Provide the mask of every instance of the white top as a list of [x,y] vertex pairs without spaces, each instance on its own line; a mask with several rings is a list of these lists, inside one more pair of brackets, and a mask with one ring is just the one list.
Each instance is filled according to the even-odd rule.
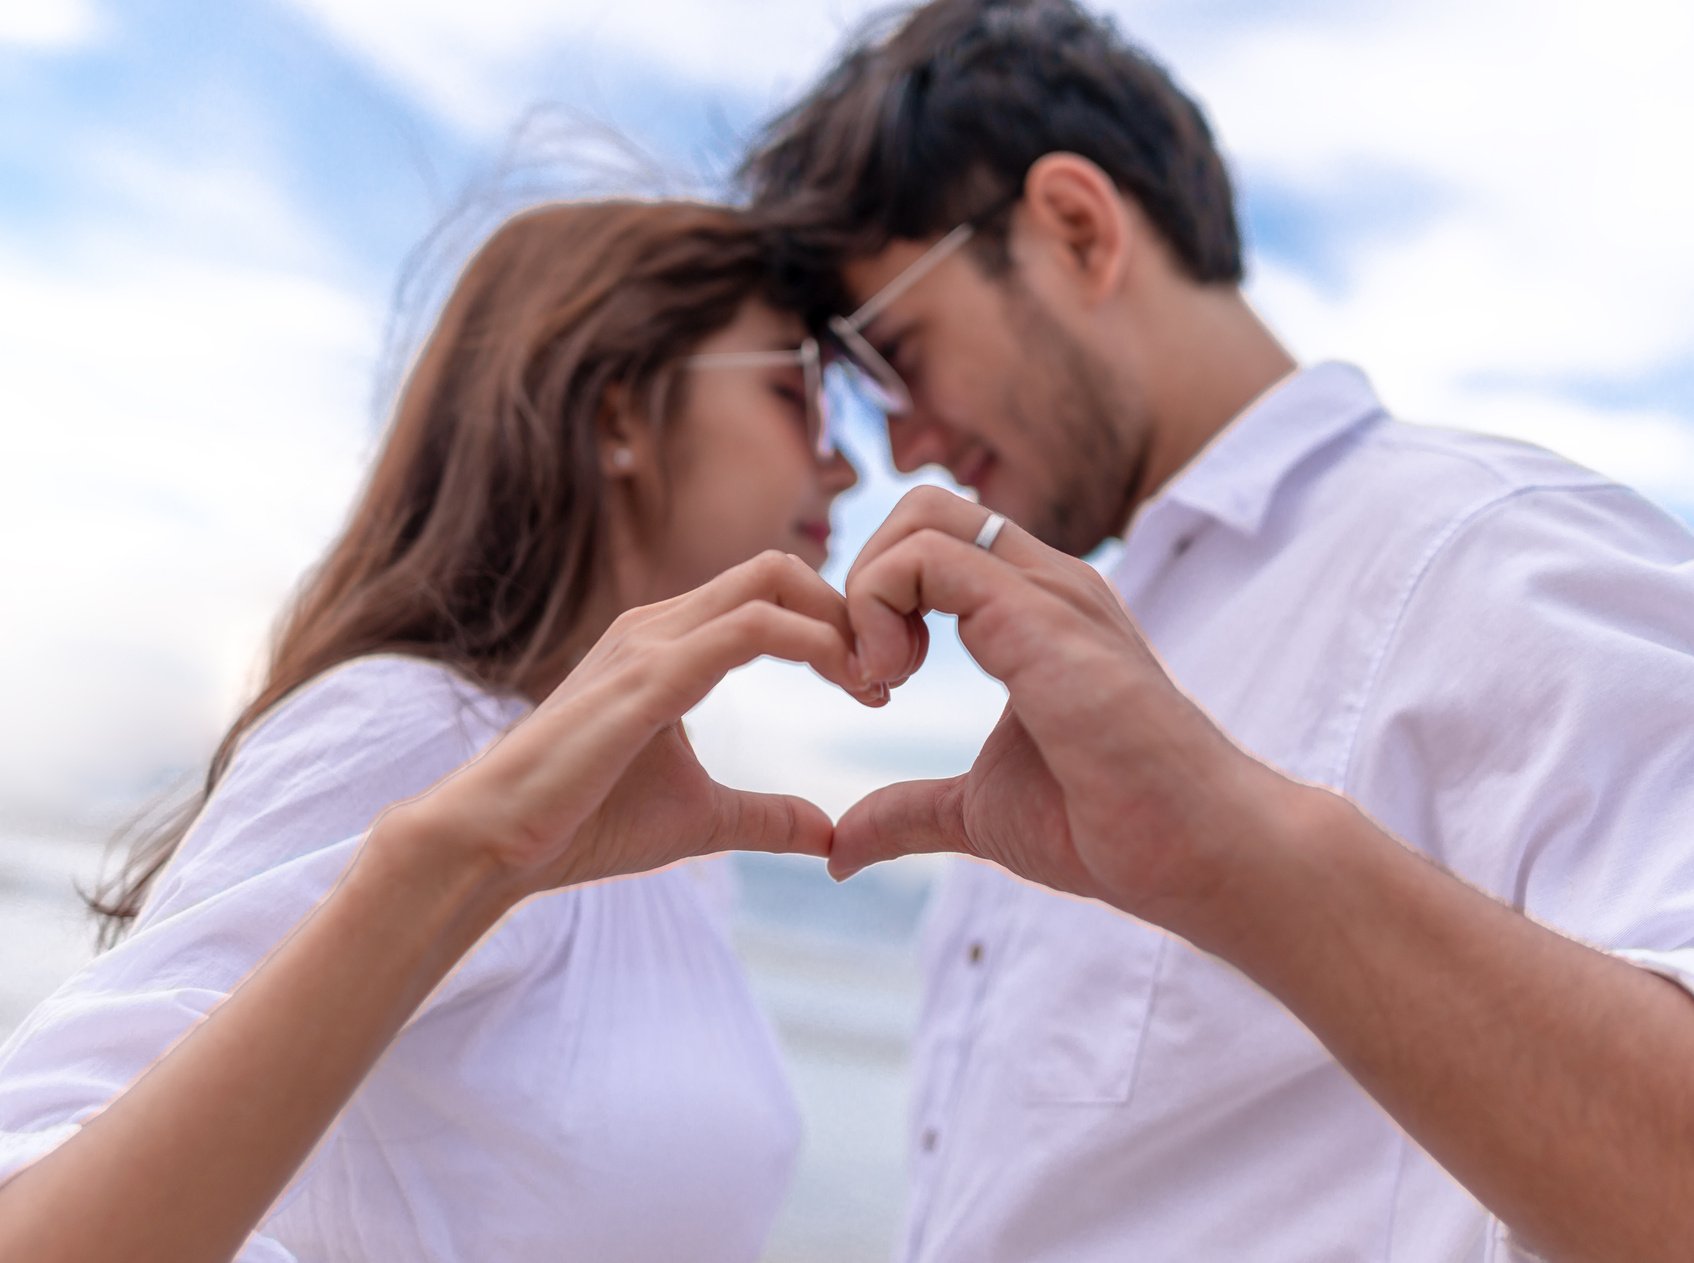
[[[1691,985],[1694,953],[1694,536],[1636,494],[1534,447],[1392,421],[1356,369],[1328,364],[1289,378],[1244,413],[1139,514],[1111,575],[1176,679],[1244,746],[1297,777],[1338,788],[1435,861],[1547,924],[1609,949],[1640,949],[1638,961]],[[927,985],[913,1107],[914,1194],[900,1258],[927,1262],[1498,1263],[1527,1257],[1477,1203],[1418,1149],[1277,1003],[1229,966],[1127,916],[1019,882],[988,866],[960,861],[948,878],[927,931]]]
[[[757,1259],[793,1172],[799,1122],[773,1039],[695,876],[687,867],[535,897],[510,914],[442,985],[386,1053],[323,1144],[240,1256],[241,1263],[585,1259],[603,1263],[682,1259],[745,1263]],[[246,974],[337,881],[374,817],[388,804],[417,794],[463,763],[525,712],[424,661],[394,656],[363,658],[324,675],[288,699],[250,733],[128,939],[61,986],[0,1049],[0,1179],[52,1148],[131,1081]]]

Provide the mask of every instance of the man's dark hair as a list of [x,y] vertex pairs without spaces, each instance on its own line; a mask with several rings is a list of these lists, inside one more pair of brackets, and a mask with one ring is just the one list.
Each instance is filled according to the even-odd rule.
[[[1033,163],[1049,152],[1072,152],[1096,163],[1157,227],[1187,275],[1200,282],[1240,282],[1243,272],[1230,180],[1201,110],[1148,55],[1127,43],[1108,20],[1091,15],[1071,0],[936,0],[872,23],[807,97],[770,123],[740,168],[741,183],[774,232],[779,264],[794,283],[832,291],[832,275],[845,259],[877,252],[893,238],[926,239],[1012,203]],[[1004,224],[984,222],[984,238],[1004,264]]]

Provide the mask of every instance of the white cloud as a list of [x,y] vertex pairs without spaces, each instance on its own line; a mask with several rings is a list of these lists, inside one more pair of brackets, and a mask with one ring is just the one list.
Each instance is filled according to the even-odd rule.
[[1684,69],[1694,45],[1694,10],[1683,4],[1628,0],[1598,18],[1591,6],[1567,0],[1531,5],[1512,0],[1483,4],[1438,1],[1371,9],[1371,20],[1237,27],[1231,38],[1198,55],[1192,72],[1248,179],[1280,181],[1321,201],[1386,169],[1432,190],[1426,220],[1401,234],[1341,245],[1349,314],[1380,319],[1388,307],[1416,314],[1431,368],[1466,373],[1484,359],[1505,370],[1628,373],[1694,350],[1694,256],[1676,247],[1694,216],[1694,179],[1677,156],[1686,146],[1685,121],[1694,114],[1694,82]]
[[[1410,419],[1514,437],[1549,448],[1683,511],[1694,506],[1694,418],[1665,406],[1606,407],[1577,398],[1558,388],[1566,373],[1616,374],[1622,380],[1654,363],[1657,356],[1694,353],[1674,345],[1687,329],[1672,329],[1656,344],[1644,335],[1642,348],[1622,338],[1587,346],[1588,355],[1559,354],[1561,325],[1574,309],[1553,303],[1539,310],[1529,302],[1520,317],[1488,305],[1497,290],[1475,281],[1478,296],[1452,306],[1447,322],[1432,324],[1426,313],[1437,291],[1466,294],[1462,252],[1445,256],[1435,247],[1380,260],[1382,267],[1365,270],[1368,279],[1336,297],[1274,263],[1261,268],[1249,291],[1301,359],[1343,358],[1364,366],[1390,409]],[[1480,275],[1494,275],[1478,261]]]
[[[1415,324],[1424,369],[1452,380],[1481,363],[1496,371],[1630,373],[1694,351],[1694,257],[1674,246],[1694,216],[1694,180],[1680,160],[1685,120],[1694,115],[1694,80],[1683,69],[1694,46],[1694,8],[1673,0],[1621,0],[1600,19],[1584,0],[1442,0],[1387,6],[1184,6],[1165,0],[1122,0],[1106,6],[1129,36],[1146,41],[1202,97],[1246,184],[1273,183],[1321,206],[1391,171],[1435,200],[1408,228],[1337,243],[1347,325]],[[538,93],[594,108],[594,79],[549,83],[542,55],[580,59],[626,53],[702,85],[780,104],[820,70],[843,33],[878,6],[857,0],[802,5],[769,0],[574,5],[498,0],[468,8],[445,0],[295,0],[333,35],[446,116],[484,135],[503,131]]]
[[[621,111],[629,102],[608,101],[591,68],[598,61],[629,57],[708,88],[771,98],[794,91],[822,68],[845,31],[878,6],[868,0],[835,0],[827,4],[797,4],[784,0],[675,0],[671,3],[548,3],[543,0],[486,0],[472,7],[449,0],[293,0],[322,28],[438,115],[484,137],[498,137],[538,97],[566,101],[588,110]],[[566,57],[591,69],[569,82],[560,82],[548,72]]]
[[[12,459],[0,467],[0,564],[14,616],[0,686],[17,721],[0,738],[0,767],[34,787],[121,779],[145,761],[172,762],[226,716],[285,589],[340,521],[369,443],[368,391],[382,312],[359,296],[255,153],[217,166],[85,149],[110,197],[75,231],[71,265],[0,253],[0,404]],[[1406,415],[1522,435],[1672,500],[1694,481],[1694,439],[1677,403],[1621,411],[1573,401],[1552,383],[1571,374],[1625,379],[1694,356],[1694,258],[1677,243],[1694,214],[1694,188],[1676,159],[1694,88],[1683,72],[1694,9],[1626,0],[1597,19],[1573,0],[1530,6],[1521,0],[1291,9],[1242,5],[1224,22],[1217,7],[1153,0],[1115,5],[1127,33],[1147,40],[1204,99],[1248,186],[1267,181],[1321,208],[1386,170],[1434,196],[1405,221],[1338,241],[1322,284],[1284,260],[1261,261],[1252,294],[1302,355],[1356,358]],[[544,3],[515,0],[295,0],[328,33],[428,108],[477,136],[498,137],[537,94],[616,118],[631,103],[606,99],[592,63],[631,56],[673,76],[777,106],[814,74],[870,3]],[[798,789],[837,812],[888,776],[960,770],[999,709],[999,694],[943,639],[933,668],[874,715],[796,671],[765,664],[736,675],[693,719],[707,764],[737,784]],[[97,15],[87,4],[12,6],[0,19],[0,42],[92,39]],[[839,547],[851,553],[900,489],[878,473],[844,511]],[[567,56],[590,71],[573,82],[550,81],[547,68]]]
[[[1200,91],[1248,189],[1259,181],[1314,207],[1343,206],[1388,172],[1415,200],[1398,227],[1375,226],[1354,236],[1339,223],[1320,277],[1297,259],[1257,259],[1251,292],[1260,307],[1303,357],[1343,356],[1367,367],[1393,405],[1432,420],[1509,433],[1550,446],[1670,501],[1685,504],[1694,479],[1693,417],[1686,401],[1666,399],[1655,408],[1614,410],[1572,400],[1560,384],[1579,379],[1624,383],[1694,360],[1694,256],[1680,246],[1694,214],[1694,182],[1680,158],[1694,90],[1684,65],[1694,49],[1694,8],[1634,0],[1597,12],[1573,0],[1546,3],[1433,1],[1276,21],[1245,20],[1199,38],[1176,36],[1181,74]],[[1525,383],[1508,393],[1486,384],[1500,379]]]
[[86,217],[78,228],[77,251],[90,267],[106,261],[120,268],[128,261],[167,256],[172,266],[181,261],[209,268],[226,260],[241,268],[267,268],[279,273],[322,274],[333,264],[333,246],[321,231],[302,216],[282,189],[273,184],[263,160],[255,157],[257,126],[234,121],[243,111],[234,107],[223,111],[226,129],[236,133],[221,154],[164,155],[144,153],[105,137],[88,142],[78,154],[78,165],[105,209],[122,211]]
[[[73,231],[72,263],[0,252],[0,415],[6,417],[8,460],[0,464],[0,561],[10,613],[0,681],[9,720],[0,730],[0,806],[36,814],[97,812],[120,802],[160,768],[194,763],[243,690],[272,616],[295,578],[334,529],[357,482],[368,434],[366,408],[380,314],[302,263],[312,246],[282,198],[252,175],[223,183],[202,235],[146,232],[146,196],[136,197],[128,228],[108,229],[101,218]],[[121,182],[132,192],[169,187],[174,173],[133,162]]]
[[100,34],[104,23],[91,0],[30,0],[0,7],[0,47],[11,45],[41,51],[62,51],[92,43]]

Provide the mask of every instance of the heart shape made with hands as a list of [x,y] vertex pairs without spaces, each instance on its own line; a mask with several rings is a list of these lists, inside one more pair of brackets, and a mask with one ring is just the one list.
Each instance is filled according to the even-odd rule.
[[[773,552],[733,568],[691,592],[622,614],[556,689],[486,755],[450,778],[436,804],[465,834],[481,837],[497,871],[522,892],[654,870],[693,856],[728,850],[757,850],[822,856],[839,880],[882,860],[918,852],[957,852],[991,861],[1026,879],[1142,914],[1154,903],[1174,908],[1224,871],[1228,842],[1262,828],[1266,811],[1285,809],[1273,782],[1292,784],[1238,750],[1166,676],[1115,590],[1092,568],[1009,525],[986,548],[978,545],[984,508],[937,488],[910,492],[868,542],[838,593],[800,558]],[[766,655],[804,664],[872,707],[923,666],[929,644],[922,616],[933,610],[953,614],[966,652],[1008,690],[1008,705],[965,774],[885,785],[866,795],[836,822],[804,797],[736,790],[714,781],[697,759],[680,721],[731,669]]]

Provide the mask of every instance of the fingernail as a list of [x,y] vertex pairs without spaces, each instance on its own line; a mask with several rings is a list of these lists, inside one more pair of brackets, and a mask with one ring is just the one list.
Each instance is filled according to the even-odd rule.
[[876,705],[884,705],[890,700],[890,686],[884,683],[879,683],[873,688],[872,695]]
[[860,690],[867,689],[870,684],[870,673],[855,650],[848,655],[847,667],[849,677]]

